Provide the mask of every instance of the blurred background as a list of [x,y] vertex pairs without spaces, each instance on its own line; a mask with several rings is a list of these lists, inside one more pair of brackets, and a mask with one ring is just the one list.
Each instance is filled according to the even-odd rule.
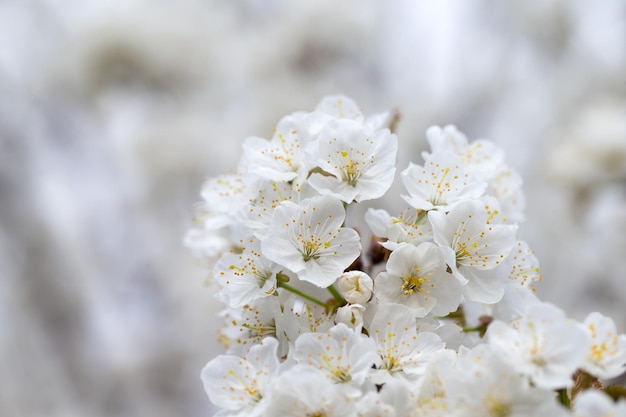
[[[594,309],[614,318],[621,332],[626,332],[626,3],[621,0],[581,1],[560,0],[493,2],[333,0],[304,1],[266,0],[96,1],[0,0],[0,365],[0,416],[209,416],[213,411],[199,381],[200,368],[222,350],[216,340],[219,307],[203,284],[207,272],[182,244],[203,180],[235,167],[243,140],[250,135],[268,136],[280,116],[298,110],[312,110],[323,95],[343,93],[355,99],[367,114],[395,108],[401,113],[399,170],[427,147],[424,131],[433,124],[455,124],[472,139],[489,138],[506,150],[508,163],[524,177],[527,221],[521,226],[521,236],[535,249],[545,276],[538,295],[557,304],[578,320]],[[384,200],[375,204],[385,208],[401,202]]]

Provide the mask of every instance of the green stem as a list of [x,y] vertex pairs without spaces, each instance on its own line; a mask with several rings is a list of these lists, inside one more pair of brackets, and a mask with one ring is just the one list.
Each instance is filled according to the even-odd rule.
[[484,329],[482,325],[478,325],[480,326],[472,327],[466,327],[461,330],[466,333],[475,332],[479,332]]
[[326,289],[330,292],[337,302],[339,307],[346,305],[347,303],[346,301],[339,292],[333,285],[331,285]]
[[328,310],[332,309],[328,304],[321,301],[283,282],[278,283],[279,288],[283,288],[288,291],[293,293],[311,302],[323,307]]
[[563,388],[564,389],[560,389],[557,391],[558,395],[558,399],[560,403],[564,406],[569,409],[570,407],[570,400],[567,391],[567,389]]

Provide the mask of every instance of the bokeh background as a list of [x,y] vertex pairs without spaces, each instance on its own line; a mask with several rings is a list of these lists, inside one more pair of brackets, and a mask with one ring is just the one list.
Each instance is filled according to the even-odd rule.
[[539,297],[556,303],[578,320],[594,309],[614,318],[621,332],[626,331],[626,5],[622,0],[462,1],[335,1],[239,0],[121,1],[0,0],[0,416],[207,416],[213,413],[199,380],[200,368],[222,350],[215,337],[219,307],[203,284],[207,272],[182,244],[203,180],[235,167],[243,140],[250,135],[267,136],[280,117],[295,110],[312,110],[322,96],[340,92],[354,98],[368,114],[394,108],[402,114],[397,132],[401,141],[400,170],[427,148],[424,132],[429,125],[454,123],[472,139],[489,138],[507,151],[507,162],[524,177],[528,220],[521,226],[521,236],[534,248],[543,268],[544,281],[539,287]]

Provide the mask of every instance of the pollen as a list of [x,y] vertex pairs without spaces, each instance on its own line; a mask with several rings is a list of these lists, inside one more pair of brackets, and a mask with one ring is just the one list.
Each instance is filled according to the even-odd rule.
[[410,295],[416,292],[424,293],[424,292],[428,293],[428,291],[425,287],[424,283],[425,284],[429,281],[428,277],[420,275],[420,270],[418,267],[414,267],[409,273],[409,274],[402,278],[402,284],[401,288],[402,292],[406,295]]
[[361,168],[362,162],[359,161],[352,158],[349,152],[345,150],[339,152],[341,159],[338,163],[337,169],[340,171],[343,182],[344,181],[353,187],[355,187],[359,178],[361,175]]

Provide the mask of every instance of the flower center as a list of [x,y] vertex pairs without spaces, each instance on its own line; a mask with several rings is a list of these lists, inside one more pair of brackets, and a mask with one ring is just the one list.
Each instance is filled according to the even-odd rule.
[[456,249],[455,254],[457,263],[457,267],[465,263],[469,262],[470,266],[474,264],[472,262],[475,256],[478,256],[478,253],[473,254],[470,250],[478,247],[479,245],[477,241],[475,241],[468,245],[466,243],[457,241],[456,244]]
[[406,295],[410,295],[416,292],[424,292],[423,284],[428,281],[428,277],[420,276],[420,270],[418,267],[414,267],[409,273],[408,275],[402,278],[403,282],[401,288],[402,292]]
[[359,163],[358,161],[356,162],[351,159],[347,151],[342,151],[341,155],[347,162],[341,167],[343,174],[343,180],[347,182],[351,186],[355,187],[358,179],[361,173],[358,167]]
[[262,399],[262,395],[256,386],[256,380],[254,379],[248,381],[236,373],[233,369],[229,369],[228,373],[243,386],[243,391],[251,397],[250,400],[253,403],[257,403]]
[[244,323],[240,326],[248,330],[248,334],[249,338],[257,338],[262,339],[266,337],[272,337],[277,338],[275,321],[272,319],[271,323],[268,323],[265,325],[260,324],[255,326],[250,324]]
[[443,174],[441,178],[436,187],[435,194],[429,199],[434,206],[446,204],[445,197],[445,193],[449,192],[451,187],[449,182],[444,182],[446,178],[450,171],[450,168],[445,168],[441,170]]
[[610,353],[614,353],[609,351],[609,347],[607,346],[606,342],[602,342],[598,344],[593,344],[591,347],[591,351],[589,355],[590,359],[593,361],[598,362],[602,360],[606,354]]
[[487,404],[488,409],[490,416],[497,417],[509,417],[512,412],[512,408],[509,404],[505,404],[499,401],[491,395],[488,395],[485,400]]
[[318,259],[320,256],[319,252],[323,249],[328,248],[331,244],[330,240],[323,243],[318,243],[318,240],[311,240],[303,242],[301,253],[305,262],[314,259]]
[[[295,155],[295,150],[299,148],[298,138],[294,138],[293,144],[288,144],[283,134],[278,132],[277,136],[280,143],[280,147],[276,148],[270,148],[261,152],[262,154],[266,154],[268,151],[275,154],[272,156],[275,161],[281,162],[289,166],[289,167],[293,172],[297,172],[300,167],[300,165],[293,159]],[[293,134],[298,133],[295,131],[290,132]]]

